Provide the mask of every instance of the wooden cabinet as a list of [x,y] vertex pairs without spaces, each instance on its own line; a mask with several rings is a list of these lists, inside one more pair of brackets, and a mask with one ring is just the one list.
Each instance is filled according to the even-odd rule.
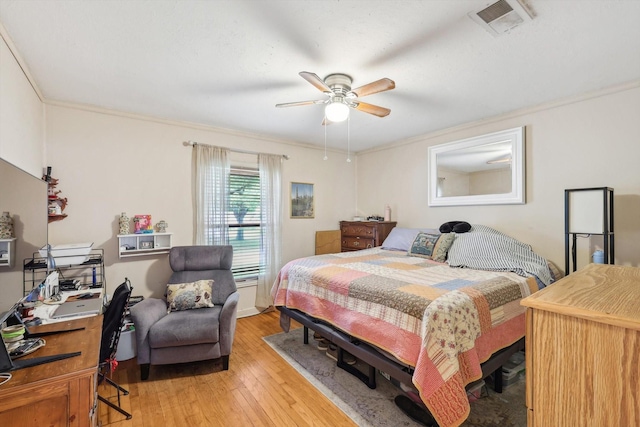
[[568,426],[640,426],[640,379],[638,375],[640,367],[640,268],[597,264],[591,264],[576,273],[570,274],[556,283],[522,300],[522,305],[526,306],[526,397],[529,427]]
[[102,326],[102,315],[35,327],[34,332],[51,330],[60,330],[84,327],[84,330],[45,336],[46,345],[24,359],[80,351],[80,355],[75,357],[14,371],[12,379],[0,387],[0,426],[7,427],[74,426],[81,427],[97,426],[97,386],[98,364]]
[[396,226],[396,222],[384,221],[340,221],[341,239],[341,251],[343,252],[360,250],[380,246],[393,228]]

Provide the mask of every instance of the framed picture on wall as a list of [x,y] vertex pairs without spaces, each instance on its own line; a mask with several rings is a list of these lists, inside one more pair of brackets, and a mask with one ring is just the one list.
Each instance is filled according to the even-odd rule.
[[291,218],[314,218],[314,184],[306,183],[291,182],[290,202],[291,204]]

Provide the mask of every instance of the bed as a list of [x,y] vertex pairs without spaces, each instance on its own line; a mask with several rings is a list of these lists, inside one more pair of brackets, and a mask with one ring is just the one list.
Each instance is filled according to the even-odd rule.
[[[470,408],[465,386],[500,368],[510,354],[522,348],[525,328],[524,313],[520,300],[552,282],[559,273],[551,270],[546,260],[533,252],[529,246],[488,227],[474,224],[468,233],[452,235],[444,254],[437,242],[447,234],[441,234],[436,230],[394,229],[380,248],[308,257],[291,261],[281,269],[271,291],[275,307],[281,312],[280,321],[283,330],[288,331],[291,317],[317,332],[370,365],[369,375],[361,375],[369,387],[375,387],[375,370],[379,369],[405,385],[409,384],[418,391],[421,400],[441,427],[458,426],[467,418]],[[425,235],[428,252],[421,251],[418,238]]]

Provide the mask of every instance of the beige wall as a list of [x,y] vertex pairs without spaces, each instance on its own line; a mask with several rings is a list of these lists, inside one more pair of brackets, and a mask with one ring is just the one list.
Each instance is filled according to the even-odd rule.
[[[14,219],[15,234],[17,238],[15,245],[16,258],[14,268],[4,267],[0,270],[0,312],[6,310],[22,296],[23,282],[22,268],[23,262],[35,249],[45,244],[47,240],[46,199],[46,186],[36,191],[43,191],[44,197],[39,205],[33,205],[34,201],[24,196],[25,192],[33,194],[23,186],[37,185],[45,164],[44,159],[44,108],[37,93],[13,55],[5,39],[6,35],[4,29],[0,24],[0,158],[12,164],[3,164],[0,179],[0,211],[9,211]],[[31,203],[32,210],[28,210]]]
[[[564,267],[564,189],[607,186],[615,188],[615,220],[616,264],[640,266],[640,174],[637,169],[640,153],[640,81],[626,86],[588,97],[514,113],[488,121],[471,124],[447,131],[410,140],[384,148],[358,154],[358,210],[365,212],[378,212],[386,203],[392,207],[392,219],[398,221],[399,226],[412,227],[422,226],[437,227],[445,221],[460,220],[492,226],[533,246],[536,251]],[[427,147],[510,128],[526,125],[526,204],[502,206],[430,207],[427,203]],[[588,239],[579,239],[579,266],[584,266],[589,260],[590,249]]]
[[15,59],[5,40],[3,29],[0,25],[0,157],[39,178],[42,174],[44,163],[44,111],[43,104],[18,63]]
[[[323,162],[323,151],[316,148],[212,130],[207,128],[154,121],[130,116],[96,112],[60,105],[46,105],[46,117],[48,162],[53,168],[53,176],[59,179],[58,188],[69,201],[66,211],[68,218],[49,225],[49,243],[54,244],[81,242],[94,242],[94,247],[105,249],[106,270],[108,290],[113,290],[126,276],[130,279],[137,295],[162,295],[170,272],[167,255],[119,259],[117,251],[118,216],[125,210],[131,217],[136,214],[151,214],[154,224],[163,218],[169,225],[167,232],[173,232],[173,245],[192,245],[191,149],[181,143],[186,140],[238,149],[290,155],[290,159],[283,163],[283,261],[314,254],[315,230],[338,229],[338,221],[355,215],[355,163],[347,163],[343,153],[329,153],[329,160]],[[314,183],[315,219],[290,219],[288,202],[290,181]]]

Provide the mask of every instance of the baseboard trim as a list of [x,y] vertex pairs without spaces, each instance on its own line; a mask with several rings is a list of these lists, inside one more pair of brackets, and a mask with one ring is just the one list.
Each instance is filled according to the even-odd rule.
[[243,309],[237,312],[237,318],[247,317],[255,315],[260,314],[260,311],[256,309],[258,308],[253,307],[249,308]]

